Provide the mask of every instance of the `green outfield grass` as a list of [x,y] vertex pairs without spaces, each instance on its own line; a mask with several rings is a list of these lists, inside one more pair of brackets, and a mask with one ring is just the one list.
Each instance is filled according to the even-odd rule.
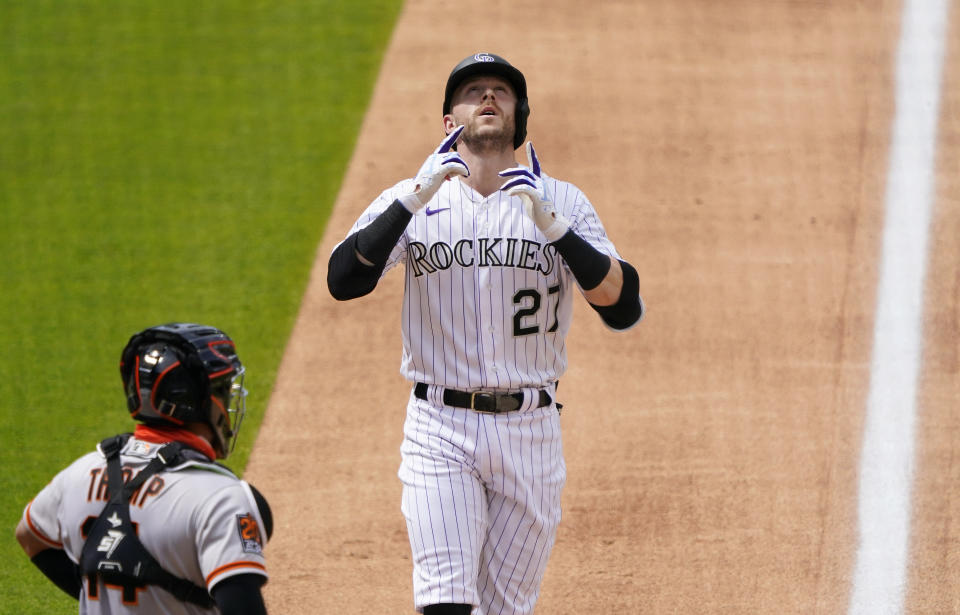
[[19,549],[12,533],[25,504],[58,470],[106,436],[129,429],[117,366],[120,351],[132,333],[151,325],[180,320],[217,325],[231,335],[248,370],[249,410],[238,449],[227,464],[242,472],[257,431],[327,217],[349,158],[401,0],[257,1],[212,2],[203,0],[87,1],[12,0],[0,3],[0,275],[0,467],[3,473],[0,508],[1,613],[71,613],[77,605],[44,579]]

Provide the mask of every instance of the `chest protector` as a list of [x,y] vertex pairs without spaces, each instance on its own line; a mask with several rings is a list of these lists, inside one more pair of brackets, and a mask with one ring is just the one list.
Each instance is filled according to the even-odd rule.
[[209,460],[178,442],[167,443],[139,474],[124,485],[119,453],[131,434],[122,434],[101,441],[99,448],[107,460],[108,491],[109,499],[104,509],[90,527],[80,557],[79,571],[87,578],[89,597],[95,599],[99,590],[98,578],[108,584],[122,588],[124,603],[136,603],[137,591],[145,589],[147,585],[155,585],[164,589],[181,601],[212,609],[215,603],[205,588],[167,572],[142,544],[130,519],[129,502],[133,494],[154,474],[169,467],[179,465],[191,459]]

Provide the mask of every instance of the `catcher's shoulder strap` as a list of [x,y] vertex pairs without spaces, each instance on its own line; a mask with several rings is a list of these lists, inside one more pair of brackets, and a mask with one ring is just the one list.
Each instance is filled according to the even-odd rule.
[[99,516],[90,527],[80,556],[80,572],[88,578],[88,590],[92,599],[97,597],[98,587],[97,576],[110,584],[122,587],[124,602],[136,602],[136,591],[152,584],[163,588],[180,600],[208,608],[215,604],[206,589],[167,572],[147,550],[138,537],[129,515],[129,502],[131,495],[156,473],[166,468],[181,465],[190,457],[191,450],[176,442],[165,444],[141,472],[124,484],[119,454],[132,434],[122,434],[103,440],[97,447],[106,458],[109,500]]
[[107,438],[103,440],[97,445],[97,449],[103,454],[105,458],[110,459],[111,457],[118,456],[120,452],[132,435],[131,433],[123,433],[118,435]]

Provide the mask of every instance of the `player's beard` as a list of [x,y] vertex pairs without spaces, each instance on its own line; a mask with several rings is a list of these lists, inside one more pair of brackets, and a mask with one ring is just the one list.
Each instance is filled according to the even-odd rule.
[[464,122],[465,127],[459,141],[476,154],[497,153],[507,150],[512,151],[515,129],[513,117],[503,116],[503,123],[499,130],[493,130],[488,126],[478,126],[475,117],[471,117],[468,121]]

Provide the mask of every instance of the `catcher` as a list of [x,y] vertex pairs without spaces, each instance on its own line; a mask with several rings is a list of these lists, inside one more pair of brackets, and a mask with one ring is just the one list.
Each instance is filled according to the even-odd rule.
[[139,422],[133,433],[110,437],[55,476],[26,507],[15,535],[32,562],[59,588],[79,601],[79,613],[161,613],[261,615],[267,613],[260,589],[267,579],[263,548],[272,531],[272,514],[262,494],[214,460],[226,458],[233,448],[245,410],[244,368],[237,355],[233,341],[217,328],[195,324],[177,323],[149,328],[133,336],[122,353],[120,369],[130,415]]

